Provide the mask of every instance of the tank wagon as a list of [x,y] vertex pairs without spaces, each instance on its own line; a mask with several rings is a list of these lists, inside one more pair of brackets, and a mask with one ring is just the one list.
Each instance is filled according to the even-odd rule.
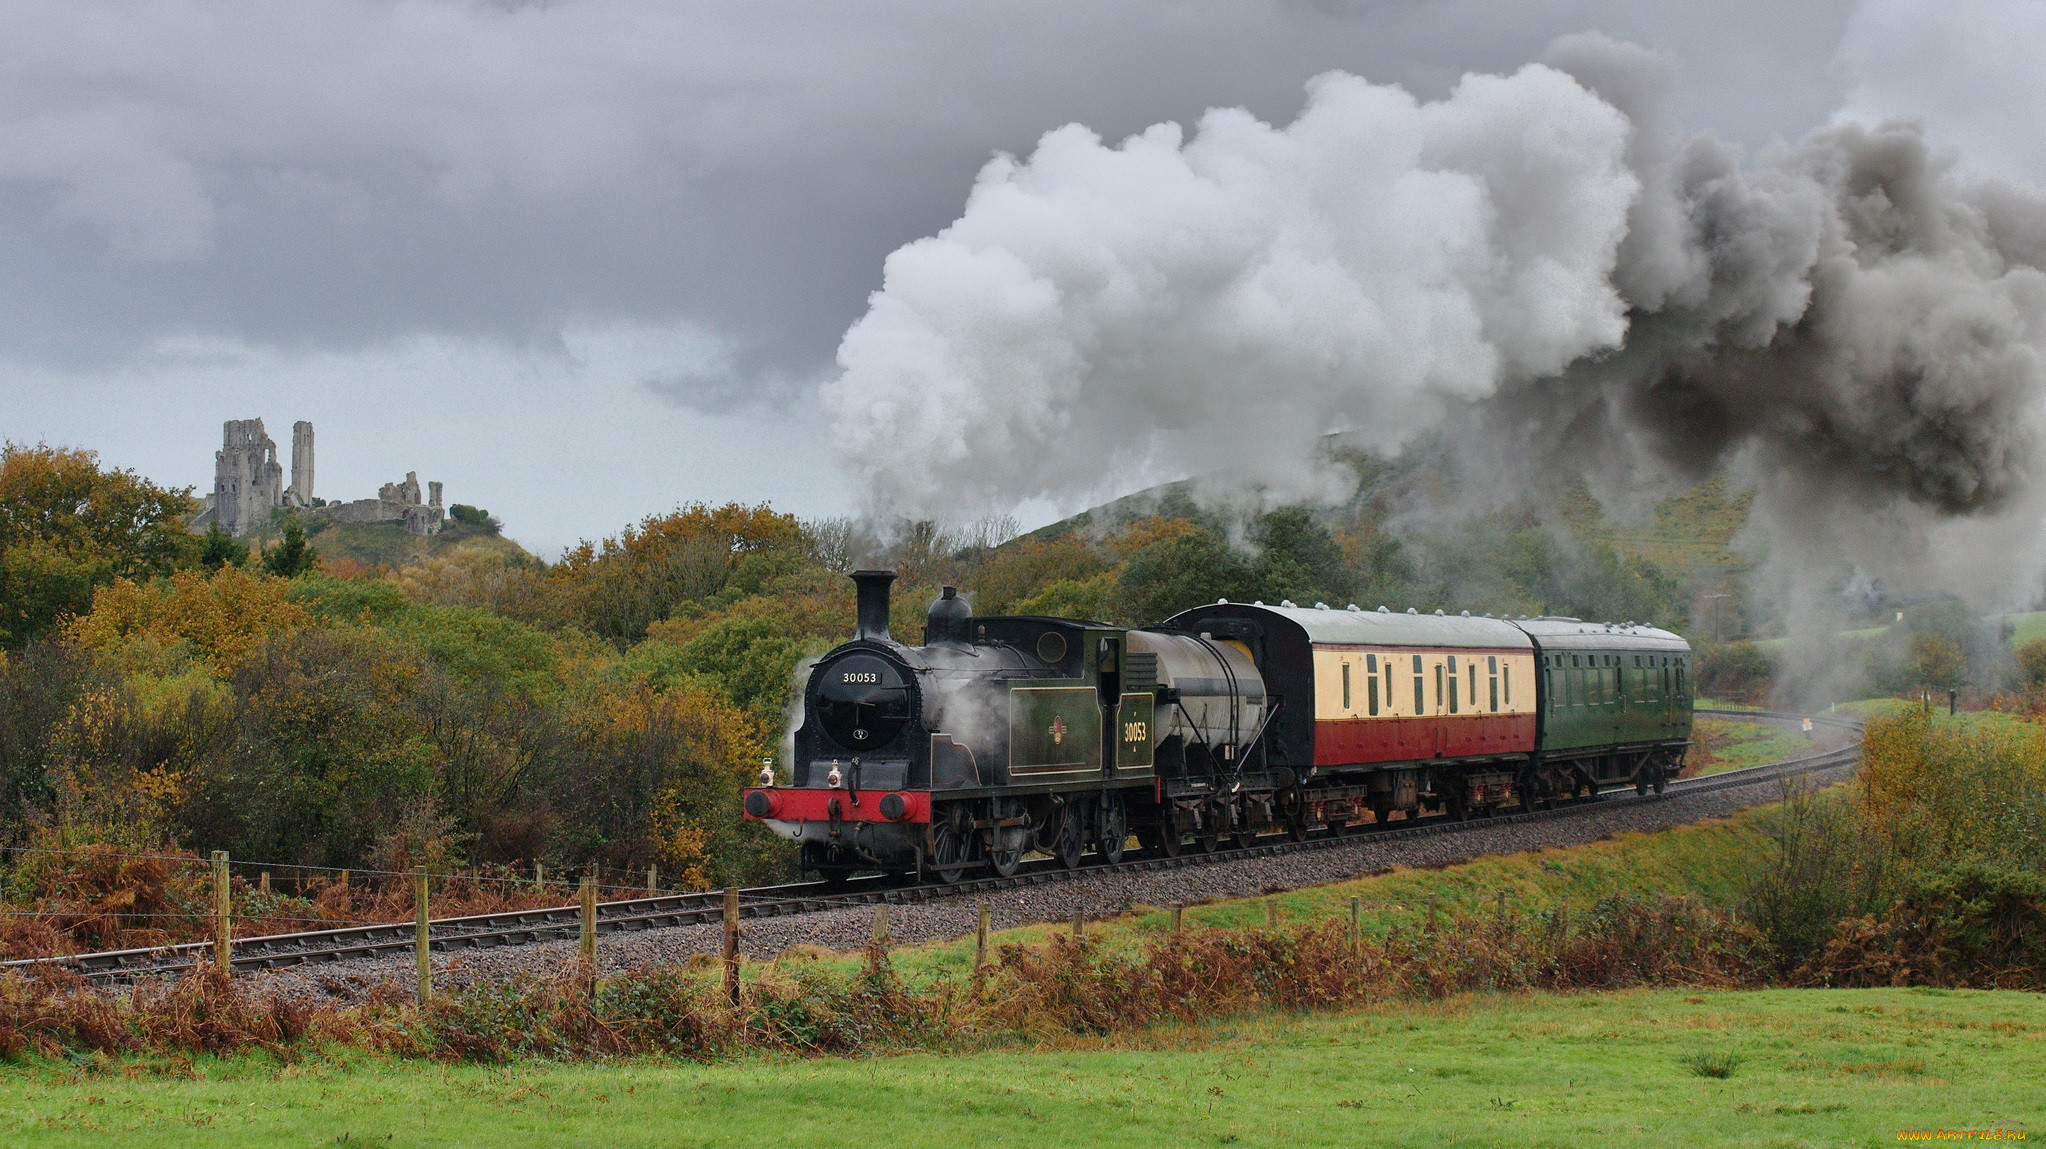
[[803,867],[835,880],[858,870],[917,872],[951,882],[982,868],[1007,877],[1034,850],[1077,868],[1090,855],[1117,862],[1131,839],[1168,855],[1249,843],[1263,833],[1308,834],[1436,812],[1462,818],[1510,807],[1530,809],[1626,782],[1656,792],[1680,768],[1691,728],[1690,648],[1679,636],[1652,627],[1584,622],[1573,618],[1511,619],[1264,603],[1203,605],[1141,630],[1073,619],[1015,616],[977,618],[949,586],[931,606],[920,646],[905,645],[889,633],[891,571],[859,571],[857,633],[811,668],[786,782],[768,768],[743,798],[746,816],[801,844]]

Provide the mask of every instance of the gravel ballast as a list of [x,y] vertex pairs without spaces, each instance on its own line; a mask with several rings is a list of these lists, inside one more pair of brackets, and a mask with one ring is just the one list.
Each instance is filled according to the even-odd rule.
[[[1439,867],[1488,856],[1583,844],[1623,833],[1658,831],[1727,815],[1782,798],[1784,781],[1771,779],[1744,786],[1692,794],[1674,790],[1661,799],[1605,803],[1568,816],[1493,825],[1477,822],[1458,832],[1384,841],[1364,835],[1327,848],[1139,873],[1107,873],[1001,891],[938,898],[922,904],[889,905],[889,933],[896,944],[910,945],[970,935],[981,903],[990,905],[994,929],[1070,919],[1075,912],[1102,919],[1137,909],[1227,900],[1348,880],[1398,867]],[[405,954],[302,966],[249,975],[291,997],[356,1000],[381,982],[409,996],[414,987],[414,954]],[[864,905],[791,916],[746,919],[740,947],[751,958],[766,959],[800,944],[850,952],[864,946],[871,935],[874,906]],[[610,972],[714,958],[722,947],[722,925],[714,923],[598,937],[599,968]],[[496,949],[432,955],[437,979],[488,980],[561,968],[577,960],[577,942],[567,940]],[[1806,776],[1819,786],[1844,779],[1854,768],[1842,764]]]

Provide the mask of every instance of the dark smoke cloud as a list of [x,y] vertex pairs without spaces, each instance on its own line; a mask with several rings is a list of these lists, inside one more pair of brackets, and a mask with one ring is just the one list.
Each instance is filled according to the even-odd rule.
[[1287,498],[1340,488],[1312,462],[1329,431],[1387,450],[1446,427],[1500,497],[1582,474],[1620,512],[1726,466],[1758,488],[1756,527],[1782,590],[1803,596],[1851,564],[1898,581],[1939,581],[1983,598],[2035,594],[2046,335],[2046,204],[2034,190],[1965,172],[1908,122],[1833,125],[1746,161],[1733,144],[1682,127],[1678,70],[1672,57],[1590,33],[1556,41],[1545,62],[1504,77],[1473,76],[1433,104],[1341,74],[1317,79],[1302,117],[1281,129],[1212,111],[1190,138],[1164,126],[1113,147],[1073,127],[1046,135],[1033,157],[990,165],[957,224],[890,257],[884,288],[840,348],[845,374],[827,392],[850,466],[883,512],[960,517],[1027,496],[1079,501],[1132,478],[1216,472]]
[[[1592,35],[1559,41],[1549,59],[1625,113],[1636,128],[1629,161],[1643,181],[1613,279],[1628,305],[1629,334],[1619,350],[1580,361],[1558,376],[1510,384],[1477,414],[1493,433],[1536,445],[1535,460],[1574,462],[1615,506],[1682,482],[1730,465],[1753,484],[1779,578],[1821,577],[1847,562],[1896,578],[1943,581],[1982,596],[2036,593],[2042,392],[2046,392],[2046,278],[2040,272],[2046,205],[2033,190],[1965,174],[1935,152],[1916,123],[1828,126],[1743,168],[1736,150],[1712,136],[1686,133],[1670,113],[1678,78],[1669,58]],[[1988,562],[1950,563],[1939,545],[1973,533],[2001,537]]]

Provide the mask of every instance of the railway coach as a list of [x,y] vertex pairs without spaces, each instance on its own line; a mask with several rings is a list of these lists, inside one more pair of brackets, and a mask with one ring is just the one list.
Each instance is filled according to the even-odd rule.
[[1087,855],[1119,860],[1130,837],[1167,855],[1253,842],[1262,833],[1309,834],[1437,812],[1457,817],[1590,795],[1620,782],[1658,791],[1682,762],[1690,731],[1689,649],[1679,636],[1653,628],[1557,618],[1520,619],[1223,601],[1182,612],[1153,628],[1129,629],[1076,619],[975,616],[950,587],[931,607],[921,646],[901,644],[888,631],[890,571],[857,571],[859,623],[854,639],[821,658],[808,677],[786,785],[768,768],[744,797],[745,813],[801,844],[804,867],[832,880],[860,869],[919,871],[950,881],[981,867],[1006,876],[1033,850],[1078,867]]

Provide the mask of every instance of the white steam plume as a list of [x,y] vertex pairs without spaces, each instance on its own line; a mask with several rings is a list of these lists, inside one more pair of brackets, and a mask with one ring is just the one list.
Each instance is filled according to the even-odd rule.
[[1911,125],[1827,128],[1744,167],[1733,147],[1675,122],[1675,65],[1659,54],[1589,34],[1558,41],[1547,61],[1507,77],[1469,76],[1440,103],[1337,73],[1316,78],[1300,118],[1279,129],[1237,110],[1210,111],[1191,140],[1164,124],[1111,148],[1077,125],[1047,133],[1030,159],[990,162],[956,224],[889,257],[884,286],[839,349],[843,374],[826,392],[844,462],[882,514],[957,519],[1036,497],[1069,504],[1136,482],[1196,473],[1260,485],[1285,498],[1344,494],[1318,448],[1330,430],[1385,449],[1447,424],[1509,484],[1582,473],[1614,504],[1732,463],[1761,489],[1759,520],[1788,571],[1859,560],[1867,570],[1941,568],[1943,535],[1998,533],[2000,560],[1963,587],[1985,596],[2036,566],[2042,381],[2046,381],[2046,202],[2030,191],[1950,171]]

